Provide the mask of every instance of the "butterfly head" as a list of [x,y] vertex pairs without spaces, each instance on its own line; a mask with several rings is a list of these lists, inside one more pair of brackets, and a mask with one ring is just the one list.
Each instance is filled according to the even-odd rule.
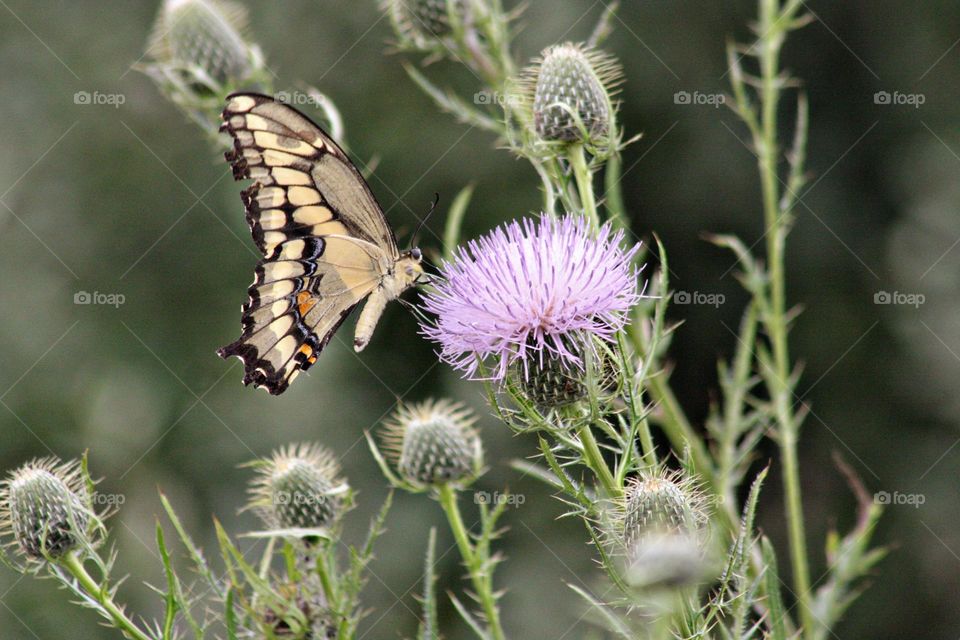
[[405,288],[415,285],[426,275],[423,268],[422,262],[423,258],[421,250],[415,247],[403,253],[400,257],[396,264],[395,273],[396,277],[402,282]]

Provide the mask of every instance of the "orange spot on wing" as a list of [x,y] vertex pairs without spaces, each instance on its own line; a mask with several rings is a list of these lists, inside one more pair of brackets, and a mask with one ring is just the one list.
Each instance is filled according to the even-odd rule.
[[298,294],[297,299],[298,309],[301,316],[306,315],[313,306],[317,303],[317,300],[310,292],[304,291]]

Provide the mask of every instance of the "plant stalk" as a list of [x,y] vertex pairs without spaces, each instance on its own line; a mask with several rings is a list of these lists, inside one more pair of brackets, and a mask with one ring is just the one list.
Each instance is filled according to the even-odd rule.
[[84,590],[108,612],[114,625],[128,637],[137,640],[153,640],[150,636],[146,635],[123,611],[113,600],[107,588],[101,586],[92,578],[75,552],[71,552],[64,557],[61,563],[77,580]]
[[469,575],[478,599],[486,617],[489,630],[495,640],[504,640],[505,636],[501,626],[499,611],[493,591],[492,584],[492,576],[483,567],[483,559],[478,555],[463,521],[458,504],[457,493],[448,483],[439,487],[438,491],[440,504],[447,517],[452,532],[464,563],[467,567]]

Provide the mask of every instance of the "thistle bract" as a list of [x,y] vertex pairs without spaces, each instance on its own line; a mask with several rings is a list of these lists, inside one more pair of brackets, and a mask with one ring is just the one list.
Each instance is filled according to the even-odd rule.
[[547,48],[538,62],[527,71],[526,83],[532,91],[533,124],[538,138],[548,142],[604,142],[614,128],[614,107],[611,96],[620,77],[620,68],[614,59],[583,45],[568,43]]
[[79,464],[75,462],[63,463],[53,458],[31,461],[11,473],[0,489],[0,520],[3,533],[11,533],[15,544],[24,557],[31,560],[56,559],[89,542],[89,528],[92,512],[90,508],[88,495]]
[[[546,217],[536,221],[512,222],[458,250],[452,262],[443,264],[435,289],[424,296],[424,308],[437,317],[421,327],[422,333],[441,346],[440,357],[470,377],[477,378],[482,370],[495,380],[502,381],[512,365],[519,363],[526,376],[531,358],[550,355],[567,366],[582,368],[584,359],[568,347],[579,336],[596,337],[610,342],[627,321],[627,312],[638,300],[637,272],[630,262],[639,245],[623,249],[623,231],[613,232],[608,223],[595,233],[583,218],[569,217],[560,220]],[[492,359],[492,372],[482,365]]]
[[[540,409],[560,408],[586,399],[592,390],[586,367],[577,367],[550,351],[542,350],[537,354],[532,356],[524,363],[516,363],[511,370],[516,388],[529,400]],[[579,336],[572,340],[567,340],[568,350],[584,363],[590,358],[593,389],[600,395],[611,395],[617,391],[619,384],[619,372],[613,355],[605,345],[597,345],[587,337]]]
[[475,418],[462,405],[443,400],[401,406],[390,421],[386,423],[383,438],[386,451],[401,477],[414,486],[434,486],[451,483],[458,484],[467,482],[477,475],[482,464],[482,446],[474,427]]
[[290,445],[274,453],[271,458],[253,463],[258,469],[258,475],[251,484],[249,507],[255,510],[268,529],[281,532],[289,532],[292,536],[309,537],[311,531],[327,529],[337,521],[344,508],[344,495],[349,489],[345,481],[339,477],[339,466],[331,452],[322,447],[312,444]]

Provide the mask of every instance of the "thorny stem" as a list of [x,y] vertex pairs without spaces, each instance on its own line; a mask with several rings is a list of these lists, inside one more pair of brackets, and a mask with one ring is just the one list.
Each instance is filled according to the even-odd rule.
[[505,636],[501,626],[499,611],[493,591],[492,576],[488,568],[484,567],[484,560],[477,551],[471,541],[460,512],[458,504],[456,491],[447,483],[439,487],[438,491],[440,504],[447,517],[451,529],[463,561],[466,566],[477,597],[484,612],[490,632],[495,640],[504,640]]
[[779,76],[779,55],[785,36],[785,24],[792,16],[781,11],[780,0],[760,0],[761,74],[761,139],[757,147],[763,194],[766,246],[769,271],[770,302],[765,324],[771,343],[775,373],[769,377],[776,418],[779,428],[779,443],[783,460],[784,485],[788,524],[788,533],[794,584],[804,637],[812,637],[815,630],[809,599],[810,583],[796,446],[797,426],[793,415],[789,377],[790,364],[787,340],[784,263],[784,228],[779,204],[777,118],[781,84]]
[[109,590],[106,585],[102,586],[97,583],[85,569],[82,562],[75,552],[70,552],[61,561],[62,566],[68,570],[77,580],[84,590],[108,612],[114,625],[123,632],[126,636],[135,640],[152,640],[149,636],[142,632],[134,622],[130,620],[120,607],[114,602]]
[[584,425],[579,430],[580,440],[583,448],[584,458],[590,468],[596,475],[608,497],[618,497],[623,493],[604,459],[591,429],[590,425]]

